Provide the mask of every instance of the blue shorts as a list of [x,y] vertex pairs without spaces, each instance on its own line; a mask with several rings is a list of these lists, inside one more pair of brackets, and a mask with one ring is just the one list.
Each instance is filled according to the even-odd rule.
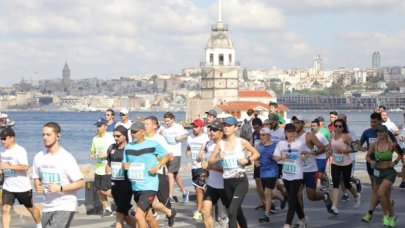
[[319,173],[320,172],[326,172],[326,159],[316,159],[316,161]]
[[303,174],[304,184],[305,184],[307,188],[314,189],[316,189],[316,172],[304,172]]

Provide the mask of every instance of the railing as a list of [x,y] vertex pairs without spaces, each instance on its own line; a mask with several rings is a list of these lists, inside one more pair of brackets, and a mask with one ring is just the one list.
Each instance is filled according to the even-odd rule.
[[240,62],[239,61],[226,63],[222,61],[218,62],[217,64],[213,62],[208,62],[204,61],[200,62],[200,64],[201,67],[206,66],[240,66]]

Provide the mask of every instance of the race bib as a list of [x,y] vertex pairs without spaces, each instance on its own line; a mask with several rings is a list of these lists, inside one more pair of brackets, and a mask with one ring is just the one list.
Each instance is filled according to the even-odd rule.
[[380,175],[380,171],[376,169],[375,170],[374,168],[373,173],[375,177],[379,177]]
[[132,181],[138,181],[142,182],[145,181],[145,175],[144,177],[145,168],[145,164],[143,163],[132,163],[134,164],[130,164],[130,166],[128,170],[128,178]]
[[298,155],[296,154],[287,154],[287,158],[284,160],[283,167],[282,171],[286,173],[295,174],[297,171],[297,165]]
[[41,182],[46,185],[49,184],[53,183],[57,184],[61,184],[61,176],[58,170],[50,168],[41,168],[40,171]]
[[17,176],[16,173],[16,171],[15,170],[5,169],[1,172],[3,172],[4,177],[13,177]]
[[223,168],[230,169],[234,169],[239,167],[238,164],[238,160],[236,155],[225,155],[224,160],[223,158],[223,162],[222,164]]
[[165,138],[168,144],[173,145],[177,144],[176,137],[177,136],[167,135],[166,134]]
[[111,179],[116,180],[123,180],[125,179],[124,170],[122,168],[122,163],[120,162],[111,162]]
[[377,138],[369,138],[368,142],[369,140],[369,146],[370,146],[375,142],[377,141]]
[[344,155],[343,154],[339,154],[335,153],[333,155],[334,162],[337,163],[342,163],[344,159]]
[[197,151],[198,152],[193,151],[191,155],[192,160],[196,160],[198,156],[199,152]]

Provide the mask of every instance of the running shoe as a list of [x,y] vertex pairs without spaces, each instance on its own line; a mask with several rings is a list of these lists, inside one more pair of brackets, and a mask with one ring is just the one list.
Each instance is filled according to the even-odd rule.
[[155,220],[158,220],[160,216],[159,215],[156,211],[153,210],[153,218],[154,216]]
[[341,201],[344,202],[348,201],[349,199],[349,195],[346,193],[345,192],[342,196]]
[[202,214],[200,212],[196,211],[195,210],[193,217],[194,220],[198,221],[202,221]]
[[320,190],[321,191],[325,192],[325,191],[329,190],[325,187],[327,186],[321,185]]
[[405,188],[405,182],[401,182],[399,186],[399,188]]
[[270,210],[270,214],[274,214],[277,213],[277,209],[276,211],[275,206],[276,205],[272,204]]
[[134,209],[130,209],[129,213],[131,216],[135,216],[136,213]]
[[328,212],[332,214],[334,214],[333,210],[332,209],[332,201],[329,193],[328,192],[324,192],[324,202]]
[[229,219],[226,215],[226,217],[219,219],[219,224],[221,228],[228,228]]
[[396,225],[397,217],[395,216],[393,217],[388,217],[388,227],[396,227]]
[[362,190],[362,185],[360,179],[355,179],[355,181],[357,193],[360,193]]
[[264,209],[265,207],[265,203],[266,202],[262,201],[255,207],[255,210]]
[[331,209],[332,210],[334,215],[338,215],[339,213],[338,209],[334,206],[332,206]]
[[361,221],[365,223],[369,223],[372,219],[373,215],[368,212],[363,216],[363,217]]
[[361,202],[361,194],[358,193],[358,197],[354,199],[355,203],[354,204],[354,208],[356,209],[360,208]]
[[177,214],[177,210],[174,208],[172,208],[171,211],[171,215],[172,216],[168,217],[168,225],[169,227],[173,227],[173,226],[175,222],[175,218]]
[[270,218],[267,216],[263,214],[262,217],[259,218],[259,222],[261,223],[265,223],[270,222]]
[[288,201],[288,200],[285,196],[284,198],[281,202],[280,200],[280,208],[283,209],[284,209]]
[[382,221],[384,226],[389,227],[390,221],[389,217],[387,216],[389,215],[384,215]]
[[188,189],[186,189],[186,194],[185,192],[182,196],[182,203],[187,203],[189,200],[189,193],[190,193]]
[[114,216],[113,212],[110,210],[105,210],[105,211],[102,215],[102,217],[109,217]]
[[175,204],[176,202],[173,197],[169,197],[169,200],[171,204]]

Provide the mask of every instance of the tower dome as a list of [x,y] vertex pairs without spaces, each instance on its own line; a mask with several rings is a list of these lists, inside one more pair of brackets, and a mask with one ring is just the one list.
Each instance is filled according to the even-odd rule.
[[234,49],[232,41],[228,32],[228,26],[226,25],[222,22],[217,22],[217,24],[212,26],[211,30],[212,30],[211,36],[208,41],[207,44],[206,48],[209,49]]

